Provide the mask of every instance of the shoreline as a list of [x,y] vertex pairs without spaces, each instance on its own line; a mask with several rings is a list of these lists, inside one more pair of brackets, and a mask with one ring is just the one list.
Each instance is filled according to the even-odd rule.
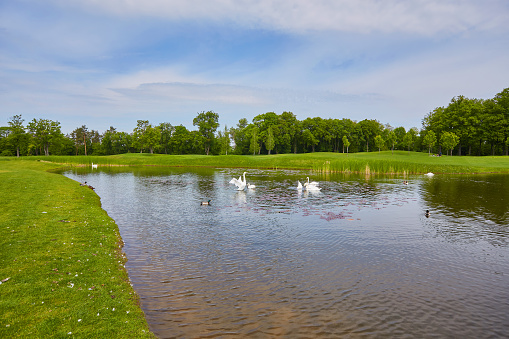
[[0,217],[0,280],[8,279],[0,285],[2,318],[0,324],[0,337],[10,338],[19,337],[121,337],[156,338],[150,331],[136,293],[130,283],[127,271],[124,265],[127,259],[123,251],[123,243],[117,223],[101,208],[100,197],[91,189],[52,171],[62,167],[49,163],[0,161],[0,202],[5,210]]

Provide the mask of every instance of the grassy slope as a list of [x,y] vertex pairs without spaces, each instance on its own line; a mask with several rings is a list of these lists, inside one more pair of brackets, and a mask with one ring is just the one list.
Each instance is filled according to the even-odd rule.
[[97,163],[101,166],[108,165],[125,165],[190,166],[229,167],[248,168],[276,168],[299,169],[311,169],[316,171],[365,172],[415,174],[430,172],[439,173],[467,173],[494,172],[509,173],[509,157],[461,157],[453,156],[431,157],[426,153],[421,153],[398,151],[393,154],[389,151],[379,153],[377,152],[351,154],[333,153],[284,154],[276,155],[238,156],[237,155],[219,156],[189,155],[175,156],[143,154],[126,154],[111,156],[95,156],[60,157],[56,156],[44,157],[30,157],[30,158],[70,164],[84,164]]
[[117,226],[101,207],[99,197],[90,189],[60,175],[46,172],[56,167],[55,165],[29,161],[10,161],[0,160],[0,280],[11,278],[0,285],[0,338],[87,337],[94,338],[117,337],[153,337],[149,330],[123,265],[124,259],[121,252],[121,241]]

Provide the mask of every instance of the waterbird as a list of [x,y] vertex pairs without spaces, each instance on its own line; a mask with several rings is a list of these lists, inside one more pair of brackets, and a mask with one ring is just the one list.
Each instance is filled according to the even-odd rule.
[[425,215],[427,218],[431,215],[430,214],[429,210],[427,210],[425,211]]
[[307,177],[307,184],[310,185],[318,186],[319,184],[319,182],[314,181],[312,182],[311,183],[309,177]]
[[300,181],[298,180],[297,188],[298,190],[302,190],[303,188],[303,187]]
[[429,173],[424,174],[429,177],[433,177],[435,175],[431,172],[427,172]]
[[257,187],[253,184],[247,183],[247,188],[249,189],[253,189]]
[[80,186],[88,186],[86,180],[84,183],[80,183]]
[[97,168],[98,165],[93,163],[92,161],[92,168]]
[[307,177],[307,181],[304,185],[308,191],[319,191],[322,189],[318,187],[319,183],[314,181],[312,182],[310,182],[309,177]]
[[248,172],[244,172],[243,175],[243,181],[241,177],[238,178],[240,179],[232,178],[232,179],[229,183],[233,184],[238,187],[236,189],[240,191],[245,189],[246,185],[246,181],[245,174]]
[[210,204],[211,200],[207,200],[209,201],[203,201],[202,200],[201,205],[212,205]]

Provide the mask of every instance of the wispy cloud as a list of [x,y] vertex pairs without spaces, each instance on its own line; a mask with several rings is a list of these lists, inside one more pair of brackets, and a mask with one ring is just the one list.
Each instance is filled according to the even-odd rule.
[[452,0],[425,0],[411,1],[389,0],[385,1],[371,0],[339,0],[335,1],[323,0],[312,1],[302,0],[218,0],[214,1],[198,0],[176,1],[155,0],[137,1],[113,0],[87,0],[74,2],[93,10],[101,9],[113,14],[123,16],[137,16],[142,15],[160,17],[172,20],[211,20],[219,22],[232,22],[245,28],[262,27],[272,29],[299,32],[322,30],[369,33],[376,31],[383,32],[395,32],[416,33],[428,35],[439,32],[456,33],[474,28],[483,29],[495,26],[504,26],[507,21],[507,13],[500,12],[500,7],[508,5],[503,1],[488,1],[484,2]]
[[509,52],[509,4],[504,0],[472,1],[328,0],[257,0],[177,1],[155,0],[136,1],[118,0],[7,0],[0,3],[0,104],[1,125],[13,114],[57,117],[68,130],[84,124],[103,131],[111,125],[130,131],[138,118],[146,118],[155,123],[164,121],[191,126],[195,114],[203,110],[214,110],[220,113],[221,122],[232,126],[242,117],[249,118],[268,111],[292,111],[300,117],[315,116],[360,119],[373,118],[392,125],[419,126],[421,118],[434,107],[447,104],[452,96],[462,94],[474,97],[488,97],[503,89],[509,76],[506,56]]

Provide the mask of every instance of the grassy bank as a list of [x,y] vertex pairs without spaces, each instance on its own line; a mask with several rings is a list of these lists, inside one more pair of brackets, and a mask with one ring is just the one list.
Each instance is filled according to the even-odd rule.
[[96,163],[100,166],[113,166],[117,165],[138,166],[148,165],[159,166],[198,166],[221,167],[252,168],[308,169],[320,172],[387,173],[404,174],[417,174],[430,172],[439,173],[509,173],[509,157],[466,157],[450,156],[434,157],[424,153],[397,151],[393,154],[389,152],[377,152],[349,154],[337,153],[316,153],[244,156],[232,155],[215,156],[193,155],[174,155],[126,154],[111,156],[67,156],[31,157],[27,159],[36,159],[72,165],[79,165]]
[[121,241],[117,226],[101,207],[99,197],[91,190],[65,177],[47,171],[58,167],[53,164],[30,161],[10,161],[0,160],[0,280],[4,280],[0,286],[0,338],[36,338],[57,337],[104,338],[109,337],[132,338],[155,337],[150,333],[134,291],[129,283],[121,250]]

